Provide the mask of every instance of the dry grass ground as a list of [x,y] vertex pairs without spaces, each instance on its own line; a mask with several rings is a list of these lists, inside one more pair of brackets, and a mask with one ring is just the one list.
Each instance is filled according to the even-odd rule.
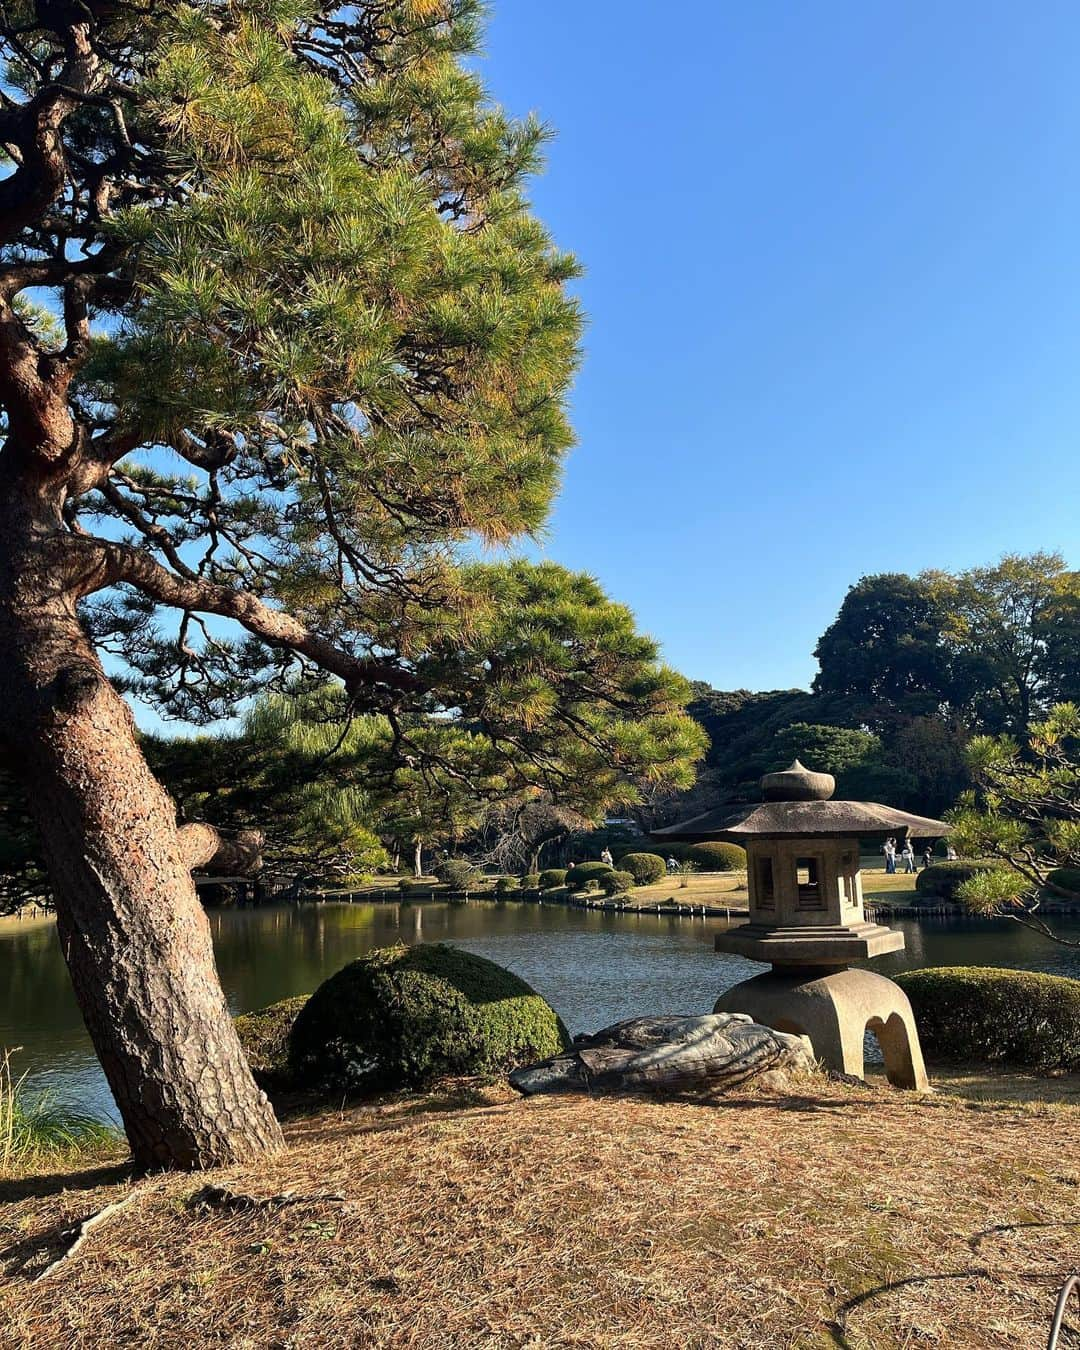
[[[483,1347],[769,1347],[1037,1347],[1044,1344],[1056,1288],[1080,1262],[1080,1110],[1065,1106],[982,1105],[823,1082],[790,1099],[750,1092],[717,1106],[622,1099],[515,1099],[504,1088],[458,1089],[457,1095],[369,1106],[292,1123],[288,1151],[274,1160],[199,1177],[152,1177],[134,1183],[121,1166],[0,1183],[0,1345],[55,1347],[408,1347],[419,1350]],[[61,1230],[135,1188],[134,1200],[91,1236],[73,1261],[39,1284],[32,1281],[62,1247]],[[343,1198],[244,1211],[197,1206],[191,1198],[207,1182],[262,1199],[291,1189],[301,1196],[338,1192]],[[1080,1345],[1075,1322],[1061,1345]]]

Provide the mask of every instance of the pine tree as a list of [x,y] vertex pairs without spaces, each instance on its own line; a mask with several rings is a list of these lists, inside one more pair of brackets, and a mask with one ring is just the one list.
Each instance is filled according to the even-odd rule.
[[174,805],[149,771],[119,689],[104,675],[102,652],[125,665],[120,688],[196,721],[231,714],[251,695],[321,671],[339,680],[354,711],[383,717],[403,765],[462,769],[415,734],[429,718],[465,719],[500,764],[530,763],[564,784],[580,773],[618,774],[620,762],[692,759],[697,743],[678,711],[686,689],[585,578],[514,563],[470,564],[481,545],[501,546],[542,526],[571,437],[564,402],[576,361],[581,318],[565,287],[576,271],[529,211],[522,186],[538,165],[543,128],[502,115],[466,64],[478,40],[477,0],[370,0],[352,8],[290,0],[210,0],[150,7],[121,0],[19,0],[0,9],[0,49],[7,64],[0,115],[10,172],[0,183],[0,629],[3,758],[31,802],[56,904],[59,933],[81,1007],[139,1164],[194,1167],[242,1159],[280,1145],[279,1127],[245,1066],[215,974],[208,925],[194,895],[190,870],[211,860],[220,840],[205,824],[177,826]]

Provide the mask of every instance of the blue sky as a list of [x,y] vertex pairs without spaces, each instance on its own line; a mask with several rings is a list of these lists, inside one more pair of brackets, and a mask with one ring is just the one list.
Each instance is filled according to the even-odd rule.
[[597,575],[612,595],[630,604],[678,669],[721,687],[790,687],[813,678],[812,646],[860,574],[989,563],[1004,552],[1056,548],[1079,566],[1080,410],[1080,8],[1062,3],[792,3],[495,0],[482,70],[494,97],[515,113],[535,110],[558,133],[531,197],[559,244],[576,252],[587,271],[578,288],[590,321],[573,410],[579,438],[544,548],[549,557]]

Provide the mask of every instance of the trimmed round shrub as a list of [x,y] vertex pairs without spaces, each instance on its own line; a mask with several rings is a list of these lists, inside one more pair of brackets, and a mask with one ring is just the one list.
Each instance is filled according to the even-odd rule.
[[942,1063],[1001,1063],[1042,1070],[1080,1068],[1080,981],[1036,972],[980,967],[942,967],[906,972],[895,977],[910,999],[926,1059]]
[[685,860],[691,846],[686,843],[672,843],[665,846],[658,846],[645,848],[630,846],[621,853],[616,850],[615,854],[617,863],[620,867],[625,856],[630,853],[643,853],[658,857],[666,863],[667,859],[671,857],[680,862]]
[[309,995],[305,994],[280,1001],[267,1007],[237,1016],[233,1022],[254,1077],[261,1087],[270,1090],[287,1086],[291,1079],[288,1059],[289,1037],[298,1014],[308,1001]]
[[517,892],[520,888],[520,884],[517,878],[513,877],[500,877],[495,883],[494,890],[496,895],[504,895]]
[[572,867],[566,872],[565,883],[572,890],[586,889],[592,882],[599,882],[601,878],[613,870],[609,864],[598,861],[587,861]]
[[635,884],[644,886],[657,881],[666,876],[666,862],[655,853],[627,853],[619,861],[619,868],[632,876]]
[[717,841],[707,841],[692,845],[687,851],[685,860],[694,864],[699,870],[709,872],[727,872],[746,869],[747,863],[745,849],[732,843]]
[[539,889],[540,879],[540,874],[536,873],[530,873],[522,876],[520,884],[522,890],[534,890]]
[[1047,875],[1049,881],[1066,889],[1080,895],[1080,868],[1056,868]]
[[542,891],[560,888],[566,884],[568,870],[559,868],[550,868],[542,871],[537,878],[537,886]]
[[570,1044],[566,1029],[551,1007],[522,979],[487,959],[444,944],[383,948],[347,965],[318,988],[296,1018],[290,1037],[289,1064],[298,1082],[345,1088],[419,1086],[439,1076],[501,1072],[559,1053]]
[[629,893],[635,885],[635,878],[629,870],[611,870],[600,879],[600,888],[606,896],[614,896]]
[[994,870],[996,864],[984,861],[963,861],[956,860],[937,863],[919,872],[916,879],[916,889],[923,897],[949,901],[956,900],[956,890],[961,883],[982,872]]
[[482,874],[475,868],[473,864],[463,859],[446,859],[439,864],[435,873],[439,880],[445,884],[451,889],[463,890],[476,885],[482,880]]
[[[422,881],[416,878],[401,878],[398,883],[398,890],[404,894],[425,889],[425,885]],[[429,882],[426,889],[431,889]]]

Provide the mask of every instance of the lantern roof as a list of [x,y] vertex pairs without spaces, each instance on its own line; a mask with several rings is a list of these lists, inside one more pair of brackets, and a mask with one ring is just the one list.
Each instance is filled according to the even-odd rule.
[[765,775],[761,782],[764,801],[736,806],[726,805],[674,825],[651,831],[652,837],[660,841],[722,840],[742,844],[752,838],[845,837],[895,833],[938,838],[950,832],[948,823],[872,802],[836,801],[831,799],[835,784],[831,775],[810,772],[796,760],[787,770]]

